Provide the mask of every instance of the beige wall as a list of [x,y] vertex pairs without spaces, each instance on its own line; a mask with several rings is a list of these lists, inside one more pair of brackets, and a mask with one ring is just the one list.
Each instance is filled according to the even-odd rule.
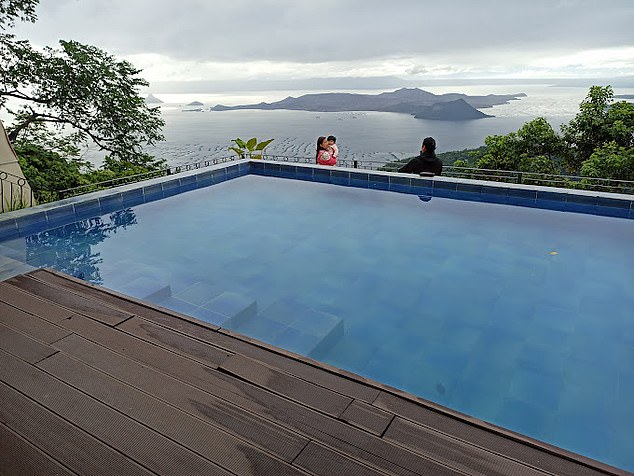
[[[2,185],[0,211],[8,211],[14,208],[16,204],[22,203],[28,207],[31,202],[31,189],[22,172],[16,155],[8,139],[7,134],[1,121],[0,122],[0,177],[2,180]],[[22,188],[18,185],[23,183]],[[5,173],[8,174],[5,178]]]

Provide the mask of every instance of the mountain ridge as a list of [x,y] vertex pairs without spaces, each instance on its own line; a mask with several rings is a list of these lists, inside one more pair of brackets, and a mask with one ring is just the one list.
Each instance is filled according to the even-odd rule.
[[418,118],[437,120],[465,120],[492,117],[477,110],[479,108],[488,108],[527,96],[523,93],[503,95],[469,96],[461,93],[448,93],[439,95],[417,88],[401,88],[391,92],[384,92],[376,95],[352,93],[316,93],[308,94],[297,97],[290,96],[282,100],[270,103],[264,102],[255,104],[232,106],[217,105],[211,108],[212,111],[219,111],[249,109],[272,110],[280,109],[319,112],[371,111],[405,113],[413,115]]

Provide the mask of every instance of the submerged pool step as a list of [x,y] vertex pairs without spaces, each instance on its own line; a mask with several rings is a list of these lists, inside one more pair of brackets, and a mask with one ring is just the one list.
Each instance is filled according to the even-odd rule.
[[343,335],[344,330],[343,319],[337,316],[325,312],[310,308],[291,300],[280,300],[275,302],[258,314],[249,319],[244,319],[239,323],[229,322],[224,326],[233,330],[302,355],[313,356],[326,351],[338,341]]

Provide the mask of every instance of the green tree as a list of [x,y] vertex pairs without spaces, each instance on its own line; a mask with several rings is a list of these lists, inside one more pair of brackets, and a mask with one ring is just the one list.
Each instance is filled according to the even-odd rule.
[[590,157],[590,158],[584,161],[581,168],[581,175],[589,177],[634,181],[634,147],[622,147],[615,142],[611,142],[596,149]]
[[568,149],[566,156],[566,164],[569,171],[575,174],[579,173],[583,163],[591,157],[595,150],[609,143],[613,142],[622,147],[634,147],[634,105],[624,101],[614,103],[612,86],[592,86],[587,96],[580,105],[580,112],[566,125],[561,126]]
[[524,124],[518,131],[503,135],[488,136],[485,140],[485,148],[475,154],[477,168],[500,170],[508,170],[538,173],[557,173],[559,169],[558,163],[564,151],[564,145],[562,140],[547,121],[542,116]]
[[[112,178],[159,170],[166,164],[143,152],[143,147],[163,140],[162,129],[164,124],[159,108],[148,107],[138,91],[149,84],[139,76],[140,71],[127,61],[121,61],[99,48],[74,41],[60,41],[58,49],[47,47],[41,50],[33,48],[28,41],[16,39],[14,35],[1,32],[0,37],[0,110],[9,114],[13,118],[7,128],[8,135],[18,154],[25,174],[35,190],[54,190]],[[13,27],[16,20],[35,22],[35,8],[40,0],[0,0],[0,30]],[[104,164],[99,170],[93,170],[88,163],[78,159],[80,148],[93,142],[105,153]]]
[[36,18],[35,9],[40,0],[0,0],[0,29],[4,30],[8,27],[13,27],[16,19],[18,19],[22,21],[35,22]]

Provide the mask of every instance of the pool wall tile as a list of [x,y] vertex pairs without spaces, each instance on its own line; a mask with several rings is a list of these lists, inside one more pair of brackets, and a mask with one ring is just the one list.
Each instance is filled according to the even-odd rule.
[[300,166],[296,167],[296,172],[295,179],[309,181],[313,181],[313,174],[314,170],[312,168],[304,167],[298,167]]
[[332,183],[331,170],[326,170],[318,168],[317,168],[313,170],[313,181],[315,182],[324,183],[328,183],[328,184]]
[[338,170],[333,170],[331,173],[331,183],[337,185],[350,186],[350,173],[346,171]]
[[122,204],[123,208],[133,207],[134,206],[139,205],[145,202],[145,198],[142,187],[134,190],[130,190],[122,193]]
[[210,186],[214,183],[213,180],[213,172],[211,171],[206,171],[196,175],[196,187],[198,188],[202,188]]
[[172,196],[181,193],[180,180],[176,179],[162,183],[163,191],[163,196],[166,197]]
[[123,208],[123,198],[121,193],[117,193],[115,194],[109,195],[99,198],[100,208],[102,213],[106,213],[117,210]]
[[281,165],[280,166],[280,177],[284,178],[293,179],[297,178],[297,167],[293,165],[283,164]]
[[18,224],[16,219],[11,218],[11,219],[0,220],[0,240],[5,240],[17,237],[18,235]]
[[411,182],[411,178],[407,177],[389,176],[389,186],[388,190],[403,193],[411,193],[412,189]]
[[183,177],[179,179],[181,193],[182,192],[193,190],[197,188],[197,176],[195,175],[188,175],[190,176]]
[[350,172],[350,186],[357,188],[370,188],[369,179],[369,174],[360,172]]
[[261,161],[254,161],[250,163],[250,172],[256,174],[260,175],[264,174],[265,166],[265,162]]
[[46,212],[42,211],[29,215],[25,216],[16,221],[18,230],[19,230],[20,234],[26,235],[36,233],[47,228],[48,222]]
[[221,183],[227,180],[227,174],[226,169],[222,168],[223,169],[219,169],[212,171],[211,178],[213,184],[216,184]]
[[62,206],[53,208],[46,211],[47,226],[50,228],[55,228],[73,221],[75,216],[74,207],[72,204]]
[[389,190],[389,177],[385,175],[369,174],[368,183],[370,189],[382,190],[386,191]]
[[149,202],[162,199],[163,195],[162,184],[158,183],[143,188],[144,198],[145,196],[145,202]]

